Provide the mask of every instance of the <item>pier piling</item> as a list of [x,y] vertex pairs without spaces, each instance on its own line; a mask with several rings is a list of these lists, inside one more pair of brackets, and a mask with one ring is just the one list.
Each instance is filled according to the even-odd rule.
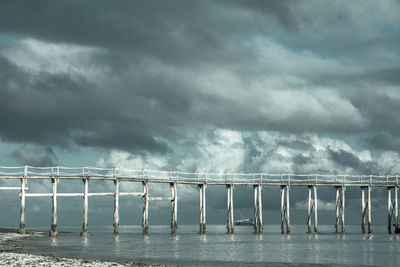
[[143,194],[144,192],[143,199],[143,209],[142,222],[142,226],[143,234],[147,234],[149,226],[148,225],[148,207],[149,199],[148,184],[147,182],[143,182]]
[[84,193],[83,197],[84,201],[83,206],[83,217],[82,232],[79,234],[82,236],[86,236],[89,234],[87,230],[88,224],[88,177],[87,177],[83,179],[84,187]]
[[[307,218],[308,233],[312,233],[312,215],[314,212],[314,232],[316,232],[318,231],[318,227],[317,202],[317,189],[315,185],[311,186],[308,186],[308,220]],[[314,195],[314,200],[312,200],[312,191]]]
[[120,180],[116,179],[114,181],[115,188],[114,199],[114,213],[113,220],[114,234],[118,234],[119,222],[119,181]]
[[172,200],[171,201],[172,208],[171,221],[171,233],[174,234],[177,232],[177,226],[178,228],[177,221],[177,199],[178,201],[177,192],[177,183],[170,183],[171,193]]
[[205,234],[206,232],[206,184],[199,184],[198,187],[199,187],[200,195],[200,229],[199,233],[201,234]]
[[58,179],[56,178],[52,178],[51,183],[52,181],[52,212],[51,229],[49,233],[50,236],[56,236],[57,234],[58,233],[56,227],[57,229],[57,187]]
[[26,182],[26,178],[22,178],[21,181],[21,185],[20,196],[21,200],[20,213],[20,222],[19,233],[24,234],[26,233],[25,226],[25,194]]
[[253,221],[254,225],[254,232],[257,233],[261,233],[263,229],[262,220],[262,202],[261,189],[261,185],[253,185],[254,195],[254,217]]
[[285,223],[286,225],[286,232],[287,234],[290,233],[290,216],[289,187],[288,185],[281,185],[281,233],[284,234],[285,232]]
[[341,227],[341,233],[345,232],[345,206],[345,190],[346,190],[345,186],[335,186],[336,196],[336,221],[335,225],[336,233],[339,233],[339,227]]
[[234,225],[233,206],[233,186],[232,184],[228,184],[227,186],[226,184],[227,190],[227,233],[229,234],[233,234],[234,232]]

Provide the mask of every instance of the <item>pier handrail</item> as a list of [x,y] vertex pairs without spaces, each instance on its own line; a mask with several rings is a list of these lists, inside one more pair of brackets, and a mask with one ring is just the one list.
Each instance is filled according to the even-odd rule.
[[232,171],[226,172],[218,172],[198,171],[192,172],[176,170],[133,169],[121,167],[106,167],[87,166],[79,167],[57,166],[26,166],[0,166],[0,179],[4,178],[11,179],[19,179],[24,176],[28,179],[42,179],[51,178],[56,176],[61,179],[67,179],[87,177],[101,180],[116,179],[131,179],[138,180],[143,179],[161,182],[169,182],[172,180],[179,183],[215,183],[222,184],[226,183],[233,184],[285,184],[296,185],[317,184],[321,185],[328,184],[348,185],[347,186],[368,184],[374,186],[385,186],[398,185],[398,174],[385,175],[377,174],[349,174],[325,173],[321,174],[315,173],[280,173],[250,172],[244,173]]

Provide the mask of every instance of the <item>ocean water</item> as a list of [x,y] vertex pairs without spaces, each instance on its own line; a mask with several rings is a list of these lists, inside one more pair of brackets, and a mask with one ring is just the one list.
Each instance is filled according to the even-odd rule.
[[320,266],[400,266],[400,239],[398,235],[388,235],[385,226],[373,226],[374,234],[361,234],[360,226],[346,226],[346,234],[335,234],[333,225],[320,225],[318,234],[306,234],[306,225],[294,225],[290,234],[280,235],[280,225],[265,225],[263,234],[254,234],[251,227],[242,226],[235,228],[235,233],[231,235],[226,234],[225,225],[207,225],[207,235],[198,234],[198,225],[180,225],[176,235],[171,235],[169,226],[157,226],[151,225],[149,235],[142,235],[140,226],[120,226],[120,234],[114,236],[112,227],[89,227],[90,236],[81,238],[79,228],[60,228],[58,237],[43,237],[21,240],[14,243],[25,247],[24,251],[29,253],[81,258],[168,264],[182,266]]

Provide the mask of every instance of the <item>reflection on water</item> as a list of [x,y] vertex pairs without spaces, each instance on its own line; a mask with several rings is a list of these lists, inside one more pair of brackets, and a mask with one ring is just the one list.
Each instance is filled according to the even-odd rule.
[[91,236],[85,237],[79,236],[79,228],[60,229],[58,237],[43,237],[31,240],[28,239],[17,241],[18,245],[36,248],[29,253],[60,255],[58,256],[90,258],[125,261],[135,261],[149,263],[158,263],[177,264],[182,266],[198,264],[202,266],[224,265],[229,266],[234,265],[239,266],[249,264],[253,265],[270,263],[294,263],[298,266],[307,266],[311,264],[360,265],[396,266],[400,265],[400,246],[399,235],[388,235],[384,226],[376,226],[373,234],[361,234],[358,226],[348,226],[346,234],[335,234],[332,230],[332,226],[321,226],[318,233],[306,234],[304,226],[293,226],[291,234],[280,235],[279,226],[265,226],[263,234],[255,234],[249,227],[237,227],[234,234],[226,234],[224,225],[209,225],[205,235],[197,233],[197,225],[185,226],[181,225],[177,234],[171,236],[169,226],[151,226],[148,235],[143,235],[139,226],[120,226],[120,235],[114,235],[111,227],[91,227]]

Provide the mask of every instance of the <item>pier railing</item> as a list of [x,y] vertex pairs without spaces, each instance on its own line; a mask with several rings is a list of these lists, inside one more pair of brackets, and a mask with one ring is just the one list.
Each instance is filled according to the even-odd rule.
[[36,167],[30,166],[12,167],[0,166],[0,179],[17,179],[24,177],[30,179],[50,179],[55,177],[62,179],[80,179],[86,177],[96,180],[113,180],[117,178],[125,180],[146,180],[154,182],[171,182],[184,183],[231,184],[256,184],[279,185],[283,184],[296,185],[343,185],[350,186],[369,185],[376,186],[399,185],[399,175],[347,174],[303,174],[281,173],[264,173],[260,172],[252,173],[228,172],[186,172],[177,170],[169,171],[146,169],[131,169],[118,167],[110,168],[102,168],[89,166],[81,167],[65,167],[61,166],[47,167]]

